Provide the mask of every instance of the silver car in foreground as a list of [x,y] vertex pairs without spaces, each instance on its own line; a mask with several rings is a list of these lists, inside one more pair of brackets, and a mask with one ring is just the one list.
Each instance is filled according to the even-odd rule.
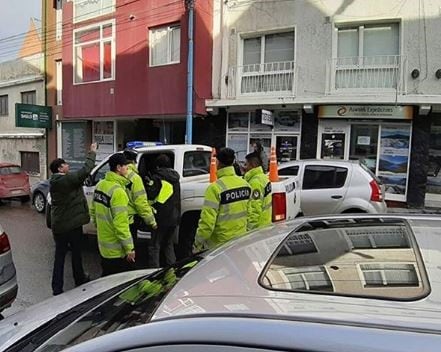
[[13,261],[10,244],[8,236],[0,224],[0,312],[6,308],[10,306],[15,299],[17,295],[18,288],[16,276],[16,270]]
[[364,215],[301,218],[249,234],[218,248],[159,271],[136,271],[100,279],[48,300],[8,318],[0,323],[0,350],[5,351],[134,351],[138,352],[219,351],[249,352],[254,351],[362,351],[439,352],[441,344],[441,218],[428,216]]
[[387,208],[384,198],[384,187],[379,179],[363,164],[358,161],[330,160],[323,160],[314,159],[310,160],[300,160],[283,163],[279,165],[279,175],[298,176],[298,185],[301,201],[301,207],[304,215],[314,215],[348,213],[387,213]]

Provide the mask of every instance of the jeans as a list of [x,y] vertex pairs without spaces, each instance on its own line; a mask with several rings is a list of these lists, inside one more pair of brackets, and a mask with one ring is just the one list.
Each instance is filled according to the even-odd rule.
[[65,233],[58,234],[54,234],[55,246],[56,244],[52,281],[52,288],[54,296],[63,292],[64,278],[64,269],[65,257],[69,249],[72,251],[72,268],[75,285],[78,286],[89,280],[85,275],[82,263],[81,248],[81,244],[83,236],[82,227],[79,227]]
[[176,259],[173,240],[176,226],[162,226],[157,229],[152,231],[152,237],[149,244],[148,249],[148,268],[157,268],[167,266],[175,263]]

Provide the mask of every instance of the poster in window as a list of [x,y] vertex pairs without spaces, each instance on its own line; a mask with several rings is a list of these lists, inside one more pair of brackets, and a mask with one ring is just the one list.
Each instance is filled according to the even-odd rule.
[[234,134],[228,136],[227,144],[227,148],[228,147],[234,150],[236,154],[236,160],[241,163],[243,163],[245,159],[245,157],[247,153],[247,139],[248,139],[246,134]]
[[297,136],[277,136],[276,141],[276,154],[278,163],[289,162],[287,161],[296,160],[297,154]]
[[87,122],[70,122],[68,123],[62,123],[62,157],[66,162],[70,164],[70,170],[75,171],[81,168],[86,158],[88,148],[87,133]]
[[278,111],[275,115],[275,124],[274,126],[276,131],[296,132],[300,132],[300,116],[298,112],[296,111]]
[[93,137],[94,141],[98,143],[98,147],[96,159],[98,161],[96,162],[104,160],[108,156],[115,152],[114,137],[114,125],[113,121],[101,121],[94,123],[94,130]]
[[381,128],[381,137],[378,175],[385,185],[386,193],[392,194],[405,195],[406,193],[407,176],[408,170],[410,138],[410,127],[398,127],[386,126]]
[[228,116],[228,129],[231,131],[248,131],[249,113],[245,112],[246,113],[229,113]]
[[427,173],[427,178],[426,193],[439,194],[441,195],[441,130],[441,120],[436,122],[432,123],[430,131],[429,158],[429,165]]
[[343,133],[323,133],[322,135],[321,158],[326,159],[344,159],[345,134]]

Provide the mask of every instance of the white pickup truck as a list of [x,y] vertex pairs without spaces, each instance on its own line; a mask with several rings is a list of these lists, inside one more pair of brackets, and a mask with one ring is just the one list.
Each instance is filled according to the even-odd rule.
[[[141,175],[146,175],[154,166],[156,157],[161,154],[169,155],[175,170],[180,174],[181,190],[181,210],[182,216],[179,231],[179,236],[191,236],[195,233],[203,204],[205,191],[209,184],[209,171],[211,152],[211,147],[200,145],[161,145],[157,146],[149,146],[135,147],[134,150],[138,153],[137,162],[138,169]],[[272,182],[273,212],[273,222],[293,219],[300,214],[300,198],[297,193],[296,176],[280,177],[280,182]],[[87,200],[90,204],[96,185],[109,169],[108,158],[106,158],[95,167],[86,181],[84,187]],[[84,233],[95,234],[96,230],[92,223],[84,226]]]

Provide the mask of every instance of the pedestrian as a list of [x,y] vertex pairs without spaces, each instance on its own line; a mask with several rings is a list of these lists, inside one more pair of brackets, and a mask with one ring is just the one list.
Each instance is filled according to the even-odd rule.
[[130,182],[126,177],[128,173],[128,162],[122,153],[113,154],[109,159],[109,166],[110,170],[106,173],[104,178],[97,185],[94,194],[91,206],[91,216],[93,221],[97,228],[97,235],[99,251],[101,256],[102,272],[102,276],[105,276],[134,269],[135,257],[135,253],[133,240],[130,232],[129,221],[129,199],[125,188]]
[[153,229],[158,228],[152,208],[148,201],[146,192],[143,181],[136,166],[137,153],[132,150],[126,149],[123,154],[129,163],[128,166],[128,173],[127,178],[130,182],[126,188],[129,198],[129,209],[128,207],[129,215],[130,231],[134,241],[135,251],[140,255],[139,247],[137,241],[137,230],[141,227],[143,222],[149,227]]
[[264,173],[267,173],[269,170],[269,160],[267,155],[260,141],[257,141],[253,143],[253,147],[254,151],[258,154],[261,160]]
[[176,230],[179,224],[181,215],[180,192],[180,176],[171,166],[170,158],[164,154],[160,154],[155,161],[155,169],[147,182],[147,190],[148,196],[156,212],[157,229],[152,231],[152,237],[148,246],[148,267],[155,268],[167,266],[176,262],[176,256],[174,248],[174,242]]
[[216,154],[217,162],[217,180],[209,185],[205,193],[205,199],[196,233],[195,244],[195,249],[211,248],[215,246],[226,242],[234,238],[242,236],[247,230],[247,211],[249,199],[251,191],[249,184],[242,178],[236,175],[233,165],[235,157],[234,151],[229,148],[223,148]]
[[81,169],[75,172],[69,172],[69,164],[60,158],[53,160],[50,165],[50,169],[52,173],[50,180],[51,208],[51,227],[55,243],[55,255],[52,279],[52,287],[53,295],[57,295],[63,293],[64,280],[64,264],[66,254],[70,247],[72,253],[72,268],[75,285],[78,286],[90,280],[84,271],[82,261],[81,248],[83,236],[82,226],[90,222],[88,206],[83,190],[83,184],[95,165],[97,144],[93,143],[91,146],[84,165]]
[[248,205],[248,222],[247,229],[251,230],[267,226],[272,223],[272,206],[271,183],[268,177],[264,172],[262,167],[261,160],[256,151],[246,155],[245,172],[244,179],[248,182],[251,188],[251,196]]

